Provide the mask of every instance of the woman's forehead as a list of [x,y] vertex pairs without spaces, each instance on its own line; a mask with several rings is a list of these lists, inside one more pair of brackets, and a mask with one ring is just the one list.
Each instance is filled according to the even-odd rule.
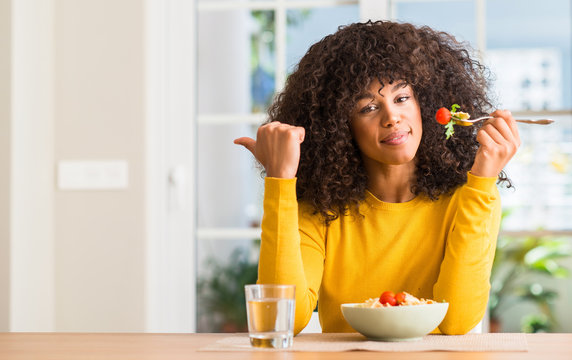
[[373,78],[369,83],[362,91],[357,97],[362,97],[367,95],[371,96],[370,97],[376,93],[380,93],[385,90],[386,91],[394,92],[406,87],[411,86],[406,80],[402,79],[395,80],[391,79],[381,79]]

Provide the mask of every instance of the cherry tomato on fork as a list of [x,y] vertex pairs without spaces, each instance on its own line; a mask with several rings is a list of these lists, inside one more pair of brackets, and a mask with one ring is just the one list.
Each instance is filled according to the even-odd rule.
[[441,124],[444,125],[448,124],[451,118],[451,113],[447,108],[443,107],[439,109],[436,114],[436,121]]
[[395,298],[395,294],[393,292],[389,291],[386,291],[382,293],[379,300],[381,304],[389,304],[390,306],[394,306],[398,303],[397,302]]

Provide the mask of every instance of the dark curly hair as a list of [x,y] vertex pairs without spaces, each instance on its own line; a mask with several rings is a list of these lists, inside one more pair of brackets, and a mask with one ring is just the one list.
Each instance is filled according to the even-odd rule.
[[[451,35],[425,27],[417,27],[410,24],[384,21],[370,22],[340,26],[337,32],[312,45],[288,79],[284,91],[277,95],[269,110],[269,120],[304,127],[306,132],[305,139],[301,146],[301,157],[297,175],[297,195],[299,200],[309,203],[328,223],[346,212],[351,206],[356,208],[365,197],[367,176],[358,147],[350,132],[350,115],[357,102],[357,97],[375,80],[403,80],[411,86],[420,106],[423,130],[421,142],[416,155],[416,175],[412,190],[415,195],[424,194],[434,201],[442,194],[448,194],[467,181],[467,172],[472,166],[478,146],[476,139],[477,126],[456,126],[454,136],[446,141],[444,127],[437,123],[434,117],[437,109],[459,103],[461,110],[477,117],[487,114],[493,107],[487,95],[488,73],[484,66],[472,58],[466,45],[458,42]],[[498,180],[508,180],[502,172]]]

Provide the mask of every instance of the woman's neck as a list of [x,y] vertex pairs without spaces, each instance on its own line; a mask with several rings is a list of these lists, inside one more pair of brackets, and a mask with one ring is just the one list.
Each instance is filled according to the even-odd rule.
[[381,201],[392,203],[400,203],[409,201],[415,198],[415,194],[411,191],[411,186],[414,178],[415,168],[414,162],[398,165],[374,164],[366,165],[366,170],[368,174],[368,190]]

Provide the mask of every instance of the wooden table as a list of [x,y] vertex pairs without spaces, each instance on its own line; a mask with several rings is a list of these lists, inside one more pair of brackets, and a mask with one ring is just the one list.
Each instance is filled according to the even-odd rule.
[[403,359],[461,359],[465,360],[478,359],[529,359],[568,360],[572,359],[572,334],[527,334],[529,352],[410,352],[406,353],[372,352],[361,351],[332,353],[288,352],[197,352],[198,349],[229,335],[227,334],[185,334],[107,333],[0,333],[0,360],[32,359],[36,360],[101,359],[111,360],[120,359],[146,360],[151,359],[173,360],[178,359],[230,359],[234,360],[249,359],[326,359],[330,360],[343,359]]

